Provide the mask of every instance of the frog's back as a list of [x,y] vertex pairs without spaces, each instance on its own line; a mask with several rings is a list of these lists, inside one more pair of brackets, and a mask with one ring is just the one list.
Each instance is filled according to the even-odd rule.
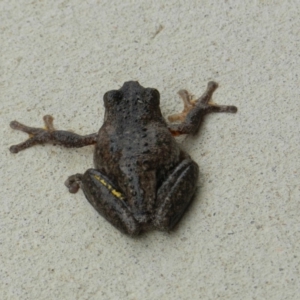
[[128,123],[127,126],[115,127],[110,125],[102,127],[99,132],[98,141],[95,152],[95,164],[97,168],[101,168],[105,167],[106,170],[115,169],[117,164],[146,165],[152,168],[150,169],[170,168],[179,161],[180,149],[174,138],[171,134],[164,122],[156,122],[152,121],[138,126]]

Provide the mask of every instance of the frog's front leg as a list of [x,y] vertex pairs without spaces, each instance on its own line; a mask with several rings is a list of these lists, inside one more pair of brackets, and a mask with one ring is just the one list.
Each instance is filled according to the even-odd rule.
[[153,221],[154,227],[160,230],[168,231],[172,229],[180,219],[191,201],[192,200],[196,190],[196,186],[199,173],[199,167],[191,158],[187,157],[177,166],[158,190],[155,216]]
[[83,136],[71,132],[60,130],[55,130],[53,126],[53,116],[47,115],[43,117],[45,125],[45,129],[41,128],[30,127],[20,123],[16,121],[12,121],[10,124],[11,129],[19,130],[29,134],[29,139],[19,144],[10,147],[10,151],[13,153],[17,153],[20,151],[33,146],[39,144],[51,143],[55,145],[61,145],[65,147],[82,147],[88,145],[95,144],[97,137],[97,133],[92,134]]
[[118,229],[130,235],[135,235],[139,234],[141,227],[134,217],[130,210],[126,204],[126,199],[122,192],[118,190],[112,182],[107,177],[98,170],[94,169],[89,169],[83,174],[78,174],[70,176],[65,183],[71,193],[76,193],[80,186],[81,187],[87,199],[97,212]]
[[192,96],[185,90],[180,90],[178,93],[182,99],[184,103],[184,109],[181,113],[169,116],[168,118],[170,122],[180,121],[182,123],[173,125],[169,125],[169,129],[174,136],[182,134],[196,133],[199,129],[201,123],[205,115],[212,112],[217,112],[236,113],[238,108],[234,106],[220,105],[210,102],[213,92],[218,88],[218,84],[212,81],[208,83],[207,88],[203,95],[197,100],[192,100]]

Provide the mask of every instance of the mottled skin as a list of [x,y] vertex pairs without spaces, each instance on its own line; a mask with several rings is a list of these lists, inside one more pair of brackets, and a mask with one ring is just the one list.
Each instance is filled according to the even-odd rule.
[[55,130],[53,126],[53,119],[50,115],[44,117],[46,129],[28,127],[16,121],[11,122],[11,127],[29,134],[30,138],[24,142],[10,147],[10,152],[15,153],[37,144],[50,143],[67,147],[80,147],[95,144],[94,161],[95,169],[89,169],[83,174],[76,174],[69,177],[65,183],[71,193],[76,193],[80,187],[88,200],[97,211],[118,229],[130,235],[136,235],[143,231],[154,229],[170,231],[180,219],[195,193],[198,177],[198,166],[185,152],[180,149],[173,136],[197,132],[204,115],[210,112],[236,112],[237,108],[233,106],[220,106],[208,102],[217,86],[215,82],[210,82],[206,91],[199,100],[193,101],[187,91],[182,90],[178,93],[184,100],[185,107],[183,113],[168,117],[172,121],[182,121],[176,125],[168,125],[162,116],[159,105],[160,95],[156,89],[142,87],[138,82],[128,81],[120,89],[107,92],[104,96],[105,112],[105,120],[98,133],[82,136],[71,132]]

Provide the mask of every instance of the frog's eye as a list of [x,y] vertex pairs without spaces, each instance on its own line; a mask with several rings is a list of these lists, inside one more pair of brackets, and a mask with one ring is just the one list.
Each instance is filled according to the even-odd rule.
[[111,90],[113,91],[106,92],[103,98],[105,106],[111,106],[111,105],[119,103],[122,98],[122,92],[121,92],[118,90]]
[[148,103],[152,105],[156,105],[158,106],[160,102],[160,95],[159,91],[153,88],[149,88],[147,89],[146,90],[146,98]]

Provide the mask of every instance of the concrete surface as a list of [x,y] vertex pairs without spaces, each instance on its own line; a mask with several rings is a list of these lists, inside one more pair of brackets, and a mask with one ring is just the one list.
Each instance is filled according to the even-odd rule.
[[[300,291],[299,273],[300,251],[300,189],[299,185],[300,155],[299,117],[300,113],[300,1],[224,1],[78,1],[27,1],[4,0],[0,2],[1,42],[1,138],[0,295],[1,299],[287,299],[299,299]],[[9,122],[15,119],[32,126],[42,126],[42,117],[46,114],[54,115],[56,129],[70,129],[83,134],[95,132],[103,122],[102,96],[108,90],[118,88],[127,80],[138,80],[143,86],[156,87],[161,93],[161,105],[164,116],[181,110],[182,104],[175,92],[184,87],[196,95],[202,94],[209,80],[215,80],[221,84],[213,99],[216,103],[237,105],[239,110],[237,115],[214,114],[207,117],[199,134],[179,141],[200,165],[201,175],[197,197],[175,231],[171,233],[152,232],[135,239],[122,235],[92,209],[81,192],[74,195],[69,194],[63,183],[68,176],[92,166],[92,147],[69,149],[52,146],[37,146],[15,155],[8,151],[9,146],[23,141],[27,135],[9,129]]]

